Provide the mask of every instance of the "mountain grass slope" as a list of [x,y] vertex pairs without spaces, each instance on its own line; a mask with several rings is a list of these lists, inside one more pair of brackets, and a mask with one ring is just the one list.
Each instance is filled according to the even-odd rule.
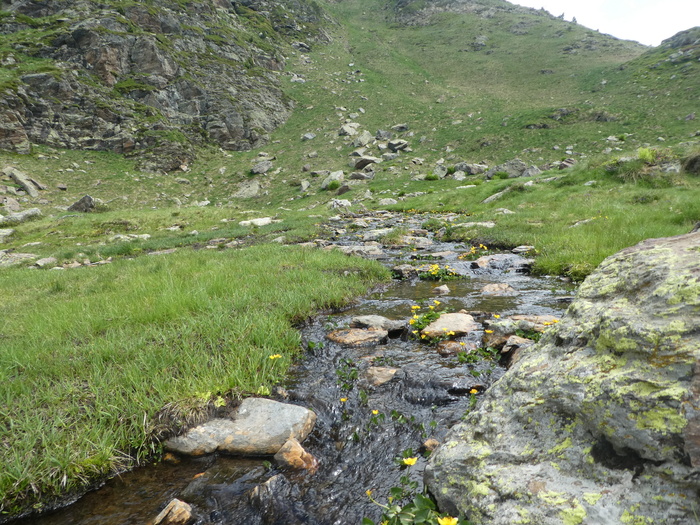
[[[91,80],[109,114],[140,112],[135,134],[149,153],[163,138],[188,160],[146,171],[140,155],[35,140],[24,153],[0,152],[0,168],[15,166],[46,185],[37,198],[22,193],[14,181],[0,174],[0,215],[9,216],[13,207],[41,209],[42,218],[1,228],[14,230],[0,243],[0,258],[29,253],[24,263],[0,269],[4,313],[0,321],[3,408],[0,435],[0,497],[4,514],[28,511],[156,454],[160,437],[241,396],[268,392],[300,349],[291,325],[322,307],[338,307],[388,276],[378,264],[269,242],[292,244],[322,236],[333,198],[349,199],[352,212],[385,208],[432,217],[444,239],[504,248],[530,243],[538,250],[534,270],[583,280],[604,257],[645,238],[686,233],[700,220],[699,126],[695,116],[700,89],[700,28],[681,33],[654,49],[618,39],[538,11],[495,0],[354,0],[307,2],[240,1],[236,14],[219,2],[207,2],[210,25],[183,24],[204,2],[100,2],[72,3],[88,18],[120,15],[117,29],[100,31],[100,37],[160,42],[157,49],[180,47],[180,59],[192,72],[214,64],[251,80],[231,101],[255,111],[252,103],[268,79],[285,102],[284,117],[264,131],[268,142],[248,142],[252,151],[227,151],[206,132],[190,143],[170,139],[186,137],[193,129],[145,104],[158,81],[129,68],[108,90],[92,69],[75,66],[75,82]],[[0,83],[16,95],[23,76],[36,74],[62,79],[65,71],[51,42],[72,23],[55,12],[9,10],[15,2],[2,2],[0,59],[16,61],[0,73]],[[410,150],[374,165],[372,180],[351,181],[344,195],[320,187],[328,171],[343,170],[349,177],[355,138],[338,134],[347,121],[374,135],[381,129],[407,141]],[[518,157],[543,172],[528,178],[509,178],[500,171],[454,179],[455,165],[464,162],[495,166]],[[165,41],[145,23],[132,28],[128,14],[140,21],[180,12],[182,33]],[[65,208],[87,193],[101,201],[94,213],[72,213]],[[35,119],[48,137],[59,132],[64,112],[56,119]],[[36,260],[53,256],[63,272],[29,268]],[[371,139],[364,153],[379,157],[387,152],[385,140]],[[266,216],[281,221],[254,228],[241,226],[239,221]],[[223,63],[215,51],[237,47],[241,59]],[[460,228],[459,222],[495,220],[494,229]],[[265,158],[273,164],[266,173],[253,174],[250,168]],[[22,6],[52,9],[62,3],[21,2]],[[185,47],[207,41],[208,51],[189,54]],[[276,56],[277,72],[259,70],[262,63]],[[59,97],[31,107],[63,107]],[[557,169],[564,157],[576,160],[574,168]],[[6,104],[0,110],[5,117],[18,109]],[[228,85],[203,86],[217,94]],[[186,77],[195,85],[212,79]],[[272,366],[269,355],[284,355]],[[233,362],[242,373],[228,373]],[[194,378],[184,367],[198,367]],[[378,204],[391,196],[397,204]]]

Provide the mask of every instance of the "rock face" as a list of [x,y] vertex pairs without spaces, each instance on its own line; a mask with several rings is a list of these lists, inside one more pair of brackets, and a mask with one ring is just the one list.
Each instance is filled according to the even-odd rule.
[[449,433],[448,439],[432,457],[425,480],[444,511],[462,514],[476,524],[507,524],[694,523],[700,482],[700,232],[672,238],[649,240],[606,259],[595,273],[585,281],[563,320],[549,328],[539,343],[522,351],[521,359],[485,394],[482,404]]
[[169,439],[164,444],[165,448],[172,451],[197,456],[217,451],[245,455],[275,455],[291,437],[302,442],[313,428],[317,416],[308,409],[295,405],[286,404],[263,398],[247,398],[241,404],[234,419],[215,419],[188,431],[185,435]]
[[245,150],[265,144],[269,132],[286,120],[292,107],[279,88],[278,74],[284,67],[283,45],[286,39],[316,40],[319,32],[307,30],[304,24],[317,26],[323,17],[316,3],[305,0],[227,2],[223,0],[190,3],[164,2],[155,4],[56,0],[49,2],[29,1],[3,1],[1,7],[11,15],[0,20],[0,32],[7,34],[32,29],[33,17],[52,17],[41,22],[42,29],[56,35],[47,41],[30,42],[32,35],[12,59],[21,62],[24,56],[46,60],[51,72],[17,75],[15,86],[0,94],[0,148],[28,154],[32,142],[76,149],[106,150],[138,154],[144,168],[175,170],[193,156],[192,144],[207,140],[229,150]]

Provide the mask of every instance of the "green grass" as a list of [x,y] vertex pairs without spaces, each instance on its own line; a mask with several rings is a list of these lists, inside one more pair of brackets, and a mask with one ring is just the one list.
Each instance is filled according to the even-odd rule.
[[[339,307],[367,290],[369,286],[387,278],[387,271],[376,263],[346,257],[338,253],[267,245],[234,251],[191,251],[162,256],[120,260],[113,264],[67,272],[7,270],[0,273],[5,312],[0,323],[1,431],[0,501],[4,512],[11,512],[85,486],[93,480],[144,460],[158,451],[158,439],[211,413],[212,404],[222,395],[229,402],[249,393],[269,393],[300,349],[298,332],[292,326],[321,309]],[[282,359],[270,360],[272,354],[282,354]]]

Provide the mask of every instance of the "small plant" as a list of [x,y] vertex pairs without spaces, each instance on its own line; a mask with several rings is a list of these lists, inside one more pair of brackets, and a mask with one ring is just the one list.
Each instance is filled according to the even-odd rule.
[[499,352],[497,349],[490,347],[478,348],[470,352],[463,352],[458,355],[458,359],[461,364],[473,364],[483,359],[496,361],[499,357]]
[[426,271],[419,272],[419,278],[423,280],[436,281],[454,280],[463,278],[463,276],[458,273],[448,265],[441,266],[438,264],[431,264],[424,270]]
[[488,247],[481,243],[477,245],[479,246],[472,245],[469,251],[462,254],[458,257],[461,260],[474,260],[482,256],[490,254]]
[[426,176],[424,180],[429,181],[435,181],[439,180],[439,176],[437,174],[431,173],[427,175]]
[[640,147],[637,152],[638,159],[649,165],[654,164],[656,160],[657,156],[657,152],[653,149],[644,147]]
[[384,245],[398,245],[403,243],[403,237],[408,234],[408,230],[404,228],[394,228],[389,232],[381,237],[380,240]]
[[334,191],[340,188],[340,181],[336,180],[332,180],[334,181],[329,182],[326,188],[329,191]]

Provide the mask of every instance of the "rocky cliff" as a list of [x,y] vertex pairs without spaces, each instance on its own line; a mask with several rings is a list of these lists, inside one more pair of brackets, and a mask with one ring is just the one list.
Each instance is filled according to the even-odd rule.
[[578,296],[563,319],[544,336],[540,343],[526,350],[515,366],[487,392],[482,404],[456,427],[432,459],[426,474],[428,485],[443,510],[464,515],[476,524],[551,524],[652,523],[683,524],[697,522],[697,497],[700,481],[700,232],[672,238],[649,240],[609,258],[582,284]]
[[124,154],[139,153],[144,168],[173,170],[192,158],[195,144],[210,140],[227,150],[245,150],[265,144],[269,132],[286,120],[293,106],[280,89],[280,77],[285,61],[284,51],[291,44],[306,46],[321,37],[322,10],[311,0],[229,2],[225,0],[175,1],[162,2],[35,0],[5,0],[0,3],[1,62],[4,70],[0,79],[0,148],[26,154],[33,143],[70,148],[108,150]]

